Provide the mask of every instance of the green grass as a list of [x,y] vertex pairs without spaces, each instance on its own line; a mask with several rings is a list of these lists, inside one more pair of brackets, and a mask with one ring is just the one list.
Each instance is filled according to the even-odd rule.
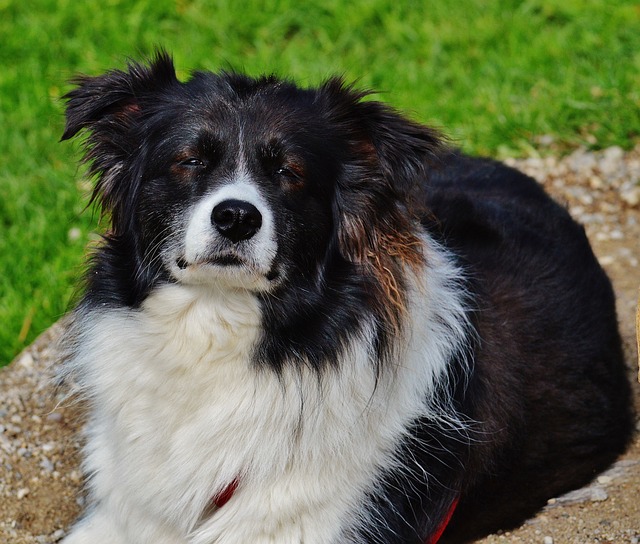
[[159,44],[174,54],[182,78],[192,69],[236,68],[255,74],[270,72],[293,77],[303,84],[315,84],[336,72],[362,86],[382,90],[381,97],[421,121],[441,127],[469,152],[499,156],[535,153],[536,136],[552,135],[557,153],[579,145],[631,147],[640,135],[640,8],[636,0],[424,1],[381,0],[321,0],[304,3],[291,0],[255,2],[244,0],[144,0],[140,1],[0,0],[0,325],[0,364],[7,361],[71,307],[87,244],[97,226],[95,214],[83,211],[89,186],[77,166],[78,144],[57,143],[63,127],[63,105],[59,97],[70,88],[66,82],[76,72],[96,74],[115,66],[122,67],[128,57],[148,57]]

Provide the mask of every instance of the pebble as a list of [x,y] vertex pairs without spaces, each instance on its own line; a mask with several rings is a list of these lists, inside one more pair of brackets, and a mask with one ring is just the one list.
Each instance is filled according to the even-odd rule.
[[57,412],[52,412],[46,416],[46,420],[49,422],[53,422],[58,423],[62,421],[63,417],[61,413]]
[[45,471],[49,473],[53,473],[55,469],[55,467],[52,461],[46,457],[43,457],[42,461],[40,463],[40,467],[42,467]]
[[591,485],[591,486],[575,490],[547,502],[546,510],[552,509],[559,506],[592,502],[599,502],[606,501],[609,497],[607,491],[602,487],[598,485]]
[[18,359],[17,364],[18,364],[26,369],[33,369],[34,364],[34,360],[32,355],[28,352],[26,352]]
[[543,544],[554,544],[554,539],[550,536],[545,536],[543,540]]
[[595,487],[593,488],[592,489],[592,493],[590,499],[593,502],[601,502],[607,500],[609,497],[608,493],[603,488]]
[[636,208],[640,206],[640,186],[637,186],[624,190],[619,194],[621,198],[629,207]]
[[600,264],[603,266],[608,266],[612,265],[615,261],[615,258],[611,256],[603,256],[598,259]]
[[16,495],[19,501],[20,500],[21,500],[30,493],[30,489],[28,488],[21,488],[17,491]]
[[27,459],[31,458],[33,454],[30,449],[21,447],[17,450],[17,454],[21,457]]
[[68,478],[72,483],[77,484],[81,483],[82,479],[82,476],[80,472],[76,470],[72,470],[68,475]]
[[624,239],[624,235],[622,231],[617,229],[612,231],[611,230],[610,237],[613,240],[620,240]]
[[614,170],[619,167],[622,160],[624,156],[624,151],[621,147],[617,146],[613,146],[604,150],[602,153],[603,158],[600,162],[600,168],[605,171],[609,171]]
[[567,159],[567,162],[569,166],[574,172],[578,173],[586,171],[591,170],[596,166],[597,162],[596,157],[592,154],[585,153],[578,149],[571,154]]

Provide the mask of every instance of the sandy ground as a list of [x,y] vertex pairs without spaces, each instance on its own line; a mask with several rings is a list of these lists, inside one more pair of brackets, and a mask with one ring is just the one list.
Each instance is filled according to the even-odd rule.
[[[78,463],[78,441],[76,435],[81,417],[79,407],[61,404],[48,379],[48,371],[59,362],[55,341],[64,330],[64,320],[45,333],[7,368],[0,371],[0,542],[20,544],[46,544],[59,541],[82,509],[82,477]],[[640,387],[636,382],[636,352],[634,318],[640,275],[640,147],[626,154],[616,147],[594,154],[580,150],[560,160],[555,158],[508,161],[540,180],[559,201],[565,203],[576,218],[584,224],[600,261],[613,279],[618,301],[618,309],[630,376],[634,381],[636,404],[640,407]],[[487,537],[481,542],[488,544],[511,542],[548,544],[569,543],[639,544],[640,540],[640,439],[636,439],[629,451],[612,469],[598,478],[590,487],[552,501],[543,511],[516,530]]]

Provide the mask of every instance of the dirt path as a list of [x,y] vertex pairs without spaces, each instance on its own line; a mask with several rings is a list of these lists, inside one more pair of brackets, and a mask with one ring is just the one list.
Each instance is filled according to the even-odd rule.
[[[65,328],[60,322],[44,334],[9,367],[0,371],[0,542],[19,544],[46,544],[59,541],[67,528],[82,509],[81,476],[78,464],[76,431],[79,419],[79,408],[72,406],[61,406],[47,379],[47,369],[57,363],[55,339]],[[577,152],[561,160],[552,158],[509,161],[540,180],[560,202],[566,203],[573,215],[584,224],[600,261],[612,277],[618,300],[618,310],[630,372],[635,381],[636,359],[634,320],[636,298],[640,281],[640,146],[628,154],[615,147],[600,153]],[[537,516],[512,532],[490,536],[481,542],[488,544],[512,542],[543,544],[588,543],[635,544],[640,543],[640,438],[612,471],[600,476],[591,487],[556,500]],[[635,384],[636,403],[640,407],[640,385]]]

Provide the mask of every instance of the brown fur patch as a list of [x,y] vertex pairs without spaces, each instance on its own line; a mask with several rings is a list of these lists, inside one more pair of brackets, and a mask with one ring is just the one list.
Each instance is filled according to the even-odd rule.
[[372,278],[376,286],[376,305],[388,324],[395,330],[400,330],[401,319],[406,313],[406,284],[405,277],[408,269],[417,274],[425,262],[422,242],[414,231],[415,227],[408,218],[403,218],[396,222],[401,224],[396,226],[375,224],[365,224],[363,218],[345,217],[341,243],[345,255],[352,261],[362,266],[364,272]]

